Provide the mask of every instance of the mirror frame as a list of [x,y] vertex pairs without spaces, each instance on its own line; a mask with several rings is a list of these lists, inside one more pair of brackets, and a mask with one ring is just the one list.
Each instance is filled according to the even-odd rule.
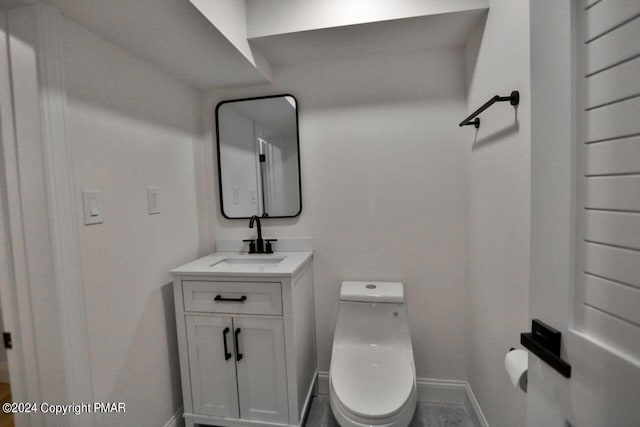
[[215,111],[216,149],[218,172],[218,184],[220,211],[223,217],[230,220],[235,220],[239,219],[244,220],[250,219],[252,217],[231,217],[227,216],[224,209],[221,166],[220,145],[220,135],[219,110],[223,105],[229,103],[285,97],[290,97],[294,99],[296,105],[295,112],[296,136],[297,149],[298,171],[299,209],[295,214],[286,216],[260,216],[260,220],[275,218],[294,218],[301,214],[303,205],[302,198],[301,168],[300,151],[299,123],[298,110],[299,103],[295,97],[290,93],[244,98],[224,100],[219,102],[216,106]]

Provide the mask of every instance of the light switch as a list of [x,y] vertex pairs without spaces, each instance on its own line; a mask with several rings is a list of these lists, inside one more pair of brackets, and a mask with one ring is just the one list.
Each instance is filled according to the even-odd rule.
[[234,186],[233,189],[233,199],[234,205],[238,205],[239,203],[239,188],[236,186]]
[[155,187],[147,187],[148,205],[148,211],[149,215],[156,214],[160,214],[160,202],[159,198],[160,196],[160,192],[159,188]]
[[84,225],[98,224],[103,223],[103,216],[102,212],[103,208],[102,199],[102,192],[99,190],[83,190],[82,193],[83,200],[84,220]]

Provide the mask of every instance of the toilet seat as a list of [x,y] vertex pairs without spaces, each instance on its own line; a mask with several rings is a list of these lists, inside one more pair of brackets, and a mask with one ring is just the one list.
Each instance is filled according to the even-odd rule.
[[413,363],[411,352],[401,347],[362,343],[337,346],[334,350],[331,369],[331,388],[342,409],[357,418],[376,420],[390,419],[404,409],[408,401],[414,397],[415,391],[415,384]]

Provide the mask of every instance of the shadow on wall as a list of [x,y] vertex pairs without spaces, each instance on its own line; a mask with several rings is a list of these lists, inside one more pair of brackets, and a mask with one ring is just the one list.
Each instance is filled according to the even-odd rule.
[[472,149],[474,150],[482,147],[502,140],[506,137],[510,135],[518,133],[520,126],[517,117],[515,122],[509,126],[499,130],[479,139],[478,138],[479,129],[475,129],[475,135],[473,144]]
[[[104,114],[108,111],[127,120],[145,121],[162,128],[170,128],[188,135],[199,125],[192,120],[199,108],[198,102],[192,102],[197,92],[193,89],[142,61],[132,57],[121,49],[103,40],[65,18],[63,29],[65,56],[64,66],[66,95],[89,108]],[[191,111],[179,107],[193,103]],[[166,102],[173,98],[176,102]],[[101,84],[95,84],[98,79]]]
[[[96,401],[125,402],[127,405],[125,414],[104,414],[98,424],[108,426],[117,426],[146,419],[150,425],[161,425],[173,416],[174,408],[180,408],[182,404],[178,348],[172,283],[167,283],[151,291],[136,325],[131,325],[135,330],[131,337],[126,355],[118,365],[117,378],[113,381],[111,390],[106,390],[104,395],[95,394]],[[172,391],[171,400],[164,403],[167,413],[157,413],[157,402],[149,401],[149,407],[144,407],[148,399],[135,398],[149,392],[149,381],[141,382],[140,377],[155,378],[154,387]],[[160,317],[164,319],[164,328],[157,328],[157,321]],[[129,404],[136,401],[137,407]],[[155,415],[149,419],[150,413]],[[146,357],[139,356],[146,353]]]
[[465,95],[468,99],[473,77],[475,75],[476,67],[481,47],[482,41],[484,38],[485,29],[489,12],[488,10],[480,23],[473,31],[469,37],[465,47],[465,83],[466,90]]

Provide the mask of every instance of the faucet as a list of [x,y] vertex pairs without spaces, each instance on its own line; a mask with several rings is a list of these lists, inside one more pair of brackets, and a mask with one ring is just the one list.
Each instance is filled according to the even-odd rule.
[[256,240],[252,239],[243,240],[243,242],[250,242],[249,254],[269,254],[273,253],[271,242],[277,241],[277,239],[263,239],[262,235],[262,231],[260,218],[256,215],[253,215],[250,219],[249,228],[254,228],[254,221],[257,225],[257,236]]

